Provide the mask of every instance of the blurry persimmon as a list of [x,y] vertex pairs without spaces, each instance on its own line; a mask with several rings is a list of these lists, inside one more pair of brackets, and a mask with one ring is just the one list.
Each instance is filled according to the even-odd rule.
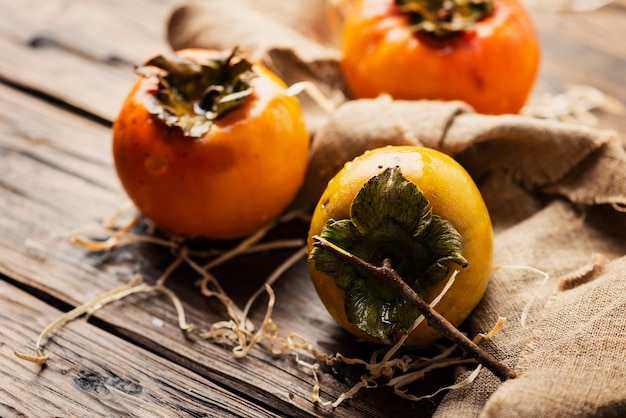
[[385,93],[396,99],[421,99],[462,100],[473,106],[476,111],[489,114],[517,113],[525,103],[535,83],[540,61],[540,45],[530,16],[518,0],[475,0],[471,1],[449,0],[354,0],[347,9],[342,31],[341,47],[343,54],[342,65],[351,94],[356,98],[371,98]]

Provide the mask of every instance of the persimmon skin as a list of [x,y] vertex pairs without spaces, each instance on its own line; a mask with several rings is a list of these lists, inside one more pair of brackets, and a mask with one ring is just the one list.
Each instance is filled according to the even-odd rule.
[[[345,165],[328,184],[313,213],[308,236],[308,252],[313,250],[314,235],[319,235],[329,219],[340,220],[349,218],[352,202],[363,186],[370,178],[381,173],[386,168],[399,166],[403,176],[418,186],[430,202],[433,213],[449,221],[462,236],[464,245],[464,255],[469,265],[459,271],[452,286],[435,308],[455,326],[459,326],[469,315],[481,299],[486,289],[491,272],[493,249],[493,231],[488,211],[478,189],[467,172],[453,158],[433,149],[411,146],[389,146],[368,151]],[[381,343],[377,339],[358,329],[347,320],[344,302],[345,292],[336,285],[334,279],[316,270],[315,261],[310,260],[309,269],[313,284],[323,304],[338,324],[352,334],[367,341]],[[424,321],[410,335],[406,341],[407,346],[426,347],[442,336]],[[429,303],[442,291],[447,281],[445,280],[427,291],[426,298]]]
[[[250,82],[255,91],[244,104],[215,121],[208,132],[201,137],[188,137],[177,127],[170,127],[147,110],[146,105],[155,96],[156,80],[151,78],[140,78],[130,91],[113,126],[113,154],[117,174],[126,192],[140,212],[161,228],[176,235],[223,240],[237,239],[252,233],[277,217],[290,203],[302,184],[308,161],[309,136],[298,100],[286,93],[286,87],[282,81],[262,66],[255,64],[254,69],[257,74]],[[189,49],[176,52],[189,58],[211,56],[215,51]]]
[[474,29],[440,39],[424,33],[414,33],[409,30],[407,18],[398,12],[392,0],[356,0],[346,18],[342,34],[342,66],[349,89],[354,98],[372,98],[386,93],[396,99],[414,100],[419,99],[450,100],[462,100],[469,104],[478,112],[486,114],[518,113],[525,103],[536,81],[540,63],[540,45],[532,20],[518,0],[493,0],[494,10],[492,14],[477,22]]

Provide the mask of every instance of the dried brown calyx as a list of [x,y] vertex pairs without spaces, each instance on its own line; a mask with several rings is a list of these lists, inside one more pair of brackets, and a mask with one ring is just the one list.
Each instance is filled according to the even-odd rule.
[[458,33],[472,29],[477,22],[491,14],[493,11],[493,1],[489,0],[395,0],[395,5],[401,13],[408,17],[410,28],[413,32],[421,32],[430,34],[436,37],[446,37]]
[[253,92],[250,81],[254,76],[253,65],[241,56],[236,49],[222,52],[209,59],[199,60],[176,55],[168,57],[160,55],[148,61],[136,70],[139,75],[145,77],[156,77],[158,81],[158,90],[148,110],[162,120],[169,126],[179,126],[187,136],[200,137],[208,132],[213,122],[243,104]]

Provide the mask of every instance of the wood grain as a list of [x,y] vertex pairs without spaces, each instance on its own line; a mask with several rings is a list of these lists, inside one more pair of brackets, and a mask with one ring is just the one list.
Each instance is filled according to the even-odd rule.
[[[162,272],[171,256],[167,251],[145,245],[104,254],[91,254],[70,244],[65,237],[71,231],[99,221],[124,205],[125,199],[118,185],[108,156],[109,132],[107,128],[18,92],[10,92],[0,85],[0,109],[21,108],[20,112],[0,121],[1,131],[10,133],[0,136],[0,147],[3,162],[1,184],[6,192],[0,195],[0,209],[6,215],[0,219],[0,272],[17,284],[34,290],[54,302],[74,306],[84,303],[128,281],[133,274],[140,273],[153,282]],[[235,361],[230,351],[199,338],[196,332],[187,339],[177,327],[174,309],[167,299],[140,294],[94,315],[103,328],[152,351],[206,378],[218,380],[235,393],[246,393],[259,402],[290,416],[304,416],[317,413],[317,408],[310,401],[313,380],[309,372],[290,359],[278,359],[262,351],[254,352],[242,361]],[[286,333],[298,332],[308,341],[332,352],[338,350],[346,339],[316,298],[304,264],[300,264],[282,279],[275,289],[279,301],[273,317]],[[267,256],[280,257],[280,252],[241,259],[221,270],[225,288],[242,303],[262,282],[271,269]],[[199,276],[187,269],[174,277],[172,287],[185,302],[190,321],[205,329],[213,322],[225,319],[223,312],[201,296],[194,282]],[[380,406],[370,399],[364,399],[348,409],[341,408],[334,412],[336,416],[375,416],[382,410],[394,410],[401,402]],[[332,400],[350,387],[331,377],[324,380],[325,396]],[[283,233],[302,237],[306,230],[302,224]],[[25,241],[40,244],[41,252],[35,254]],[[24,120],[39,121],[24,129],[18,123]],[[164,319],[164,327],[151,326],[154,318]],[[258,318],[264,314],[262,304],[253,314]],[[74,145],[71,138],[85,138]],[[57,341],[67,338],[61,332]]]
[[154,55],[172,50],[165,41],[165,28],[168,14],[173,6],[180,2],[175,0],[140,0],[129,2],[123,0],[78,2],[59,0],[22,0],[18,3],[2,0],[0,4],[3,12],[0,28],[0,49],[2,56],[0,63],[0,79],[47,95],[110,122],[116,117],[120,106],[135,78],[132,68]]
[[[226,316],[219,304],[201,295],[195,283],[199,275],[187,268],[178,269],[167,285],[183,299],[189,321],[199,327],[187,336],[177,327],[175,310],[168,299],[154,294],[135,295],[102,309],[88,321],[80,320],[66,325],[45,342],[52,361],[43,369],[15,358],[12,349],[28,349],[40,330],[60,314],[128,281],[137,272],[149,283],[155,282],[172,258],[170,251],[147,243],[103,253],[90,253],[69,243],[67,234],[86,225],[97,225],[128,203],[113,170],[110,148],[110,125],[135,77],[131,66],[168,49],[164,35],[166,19],[177,0],[137,0],[77,1],[0,0],[3,13],[0,18],[0,214],[0,416],[274,416],[429,416],[435,408],[432,401],[413,403],[401,400],[385,388],[363,392],[334,411],[311,403],[312,375],[291,357],[277,357],[260,348],[244,359],[234,360],[230,349],[202,339],[199,333]],[[536,20],[545,53],[537,92],[561,93],[568,84],[590,84],[622,103],[626,103],[626,55],[619,42],[626,34],[626,28],[620,24],[626,14],[624,0],[585,15],[537,13]],[[356,342],[340,330],[321,305],[310,282],[303,259],[274,285],[277,301],[273,316],[283,336],[295,331],[321,351],[367,358],[373,346]],[[266,275],[290,253],[286,251],[272,251],[237,259],[215,271],[227,292],[241,305],[261,285]],[[350,387],[363,371],[357,367],[322,369],[323,399],[334,399]],[[617,112],[598,111],[600,126],[626,132],[626,119]],[[307,224],[295,221],[274,231],[277,237],[304,238]],[[263,298],[251,315],[257,321],[265,314]],[[416,393],[429,391],[436,382],[411,387]]]
[[623,23],[626,12],[626,7],[623,2],[617,1],[594,11],[581,13],[562,13],[531,10],[540,39],[542,50],[542,59],[539,78],[534,91],[536,95],[546,93],[557,95],[564,93],[568,87],[578,85],[594,87],[606,95],[606,107],[592,111],[597,120],[596,128],[617,130],[626,144],[626,52],[621,46],[622,40],[626,34],[626,27]]
[[179,416],[202,417],[214,416],[269,417],[280,415],[249,400],[245,394],[238,395],[203,377],[148,351],[105,332],[81,320],[73,322],[63,328],[63,337],[55,338],[46,346],[52,359],[43,367],[20,360],[12,353],[14,349],[27,350],[24,342],[35,340],[45,319],[61,314],[43,302],[0,280],[0,347],[2,370],[0,374],[0,415],[4,417],[19,416],[32,417],[137,416]]

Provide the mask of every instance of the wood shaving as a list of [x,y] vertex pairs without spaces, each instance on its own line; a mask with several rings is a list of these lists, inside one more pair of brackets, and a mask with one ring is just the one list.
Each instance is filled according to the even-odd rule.
[[490,332],[486,333],[479,333],[473,340],[473,342],[477,344],[478,343],[482,340],[485,339],[490,339],[492,338],[500,332],[506,321],[507,320],[503,317],[499,317],[496,323]]
[[543,286],[547,283],[550,278],[549,274],[541,270],[529,266],[521,265],[502,265],[500,266],[495,266],[493,270],[495,271],[501,269],[508,269],[521,270],[537,274],[543,276],[542,280],[539,284],[532,297],[529,299],[524,307],[520,316],[520,322],[522,327],[526,327],[529,312],[533,304],[536,299],[541,293]]
[[318,87],[314,83],[306,81],[302,81],[304,82],[299,82],[292,85],[287,89],[287,95],[295,96],[304,92],[308,94],[311,98],[325,113],[329,115],[333,113],[337,107],[337,104],[330,99],[326,97]]
[[190,330],[194,327],[186,322],[184,310],[182,303],[174,293],[160,285],[148,285],[142,282],[142,278],[139,274],[131,279],[129,283],[105,293],[75,308],[59,317],[45,328],[40,334],[36,342],[34,350],[36,355],[29,355],[16,351],[13,353],[19,358],[39,364],[45,363],[49,357],[42,350],[43,340],[56,330],[65,324],[74,320],[84,315],[88,317],[108,304],[121,300],[132,294],[140,293],[159,292],[164,294],[170,298],[174,304],[179,318],[179,326],[185,330]]
[[[417,396],[409,395],[402,391],[397,391],[396,394],[406,399],[413,401],[419,401],[425,399],[431,398],[435,396],[444,391],[451,390],[455,390],[463,388],[468,386],[472,384],[482,369],[482,365],[478,365],[474,371],[465,379],[455,384],[440,388],[433,393],[426,395],[421,396]],[[460,362],[451,363],[446,366],[461,364]]]
[[[319,352],[301,336],[290,332],[286,337],[280,336],[279,327],[271,318],[277,299],[272,287],[287,270],[306,257],[306,242],[301,239],[272,241],[263,241],[266,235],[279,223],[297,218],[309,220],[308,215],[301,212],[290,212],[273,223],[244,239],[230,251],[191,251],[178,238],[167,239],[154,237],[151,230],[146,233],[137,233],[133,230],[139,224],[140,217],[117,214],[105,222],[104,226],[85,228],[70,234],[69,240],[89,251],[106,251],[142,242],[155,244],[170,248],[176,257],[165,269],[154,285],[145,284],[139,275],[132,278],[129,283],[105,293],[75,308],[59,317],[42,331],[37,340],[33,355],[15,352],[19,358],[40,364],[45,363],[49,357],[42,350],[44,339],[63,325],[82,316],[88,316],[110,304],[133,294],[144,293],[161,293],[170,299],[177,313],[179,327],[187,332],[195,328],[187,322],[184,305],[172,290],[164,286],[166,281],[179,266],[187,265],[200,276],[196,283],[204,297],[216,298],[226,309],[226,317],[198,333],[202,338],[231,347],[234,358],[243,358],[256,349],[263,350],[277,356],[291,356],[299,367],[312,373],[311,401],[320,405],[335,408],[364,389],[378,388],[381,378],[386,386],[390,386],[399,397],[411,400],[419,400],[434,396],[442,391],[463,387],[472,382],[480,367],[462,382],[442,388],[432,394],[418,397],[407,393],[406,386],[424,377],[431,371],[460,364],[476,362],[472,359],[453,355],[458,351],[456,346],[442,347],[440,353],[432,358],[425,358],[406,350],[404,346],[406,335],[393,347],[374,350],[368,360],[347,357],[339,353],[332,354]],[[277,266],[260,287],[248,300],[243,309],[239,308],[221,286],[217,277],[210,270],[243,254],[285,248],[296,249],[291,255]],[[322,400],[320,376],[322,365],[331,366],[339,362],[365,367],[366,372],[350,389],[331,400]],[[260,324],[256,324],[249,316],[253,306],[264,292],[268,297],[265,314]],[[434,308],[454,283],[458,271],[455,270],[450,276],[443,290],[431,303]],[[202,265],[195,258],[214,257],[211,261]],[[425,320],[421,316],[414,323],[412,330]],[[162,319],[152,318],[153,325],[164,323]],[[313,361],[302,360],[303,353]],[[94,235],[103,239],[89,238]]]
[[593,126],[597,126],[599,121],[593,112],[599,110],[618,115],[626,115],[626,107],[616,99],[605,94],[598,89],[590,86],[582,85],[569,86],[564,93],[558,94],[550,94],[546,93],[533,95],[520,113],[525,115],[543,119],[548,119],[571,123],[578,123]]

